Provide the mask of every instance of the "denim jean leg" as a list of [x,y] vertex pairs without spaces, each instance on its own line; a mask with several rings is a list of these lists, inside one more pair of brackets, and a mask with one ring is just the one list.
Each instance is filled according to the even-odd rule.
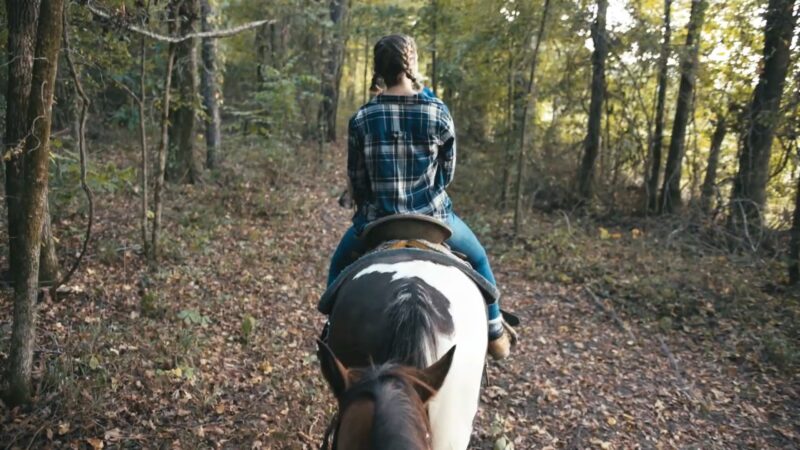
[[364,250],[362,241],[358,237],[356,233],[355,228],[351,226],[345,233],[331,259],[327,283],[327,287],[331,285],[342,271],[349,265],[354,262],[357,258]]
[[448,223],[453,231],[453,235],[446,243],[455,251],[466,255],[468,261],[476,271],[486,278],[490,283],[496,286],[496,281],[485,250],[469,226],[460,219],[454,212],[448,218]]
[[[448,223],[453,230],[453,236],[446,242],[453,250],[465,254],[468,261],[475,270],[496,286],[496,282],[485,250],[471,229],[456,215],[453,212],[448,219]],[[489,321],[489,330],[490,340],[499,337],[503,332],[501,314],[498,301],[487,306],[487,314]]]

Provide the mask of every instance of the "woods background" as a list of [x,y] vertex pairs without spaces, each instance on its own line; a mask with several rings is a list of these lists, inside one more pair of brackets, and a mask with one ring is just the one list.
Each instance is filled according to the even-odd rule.
[[[800,443],[796,378],[800,357],[797,321],[800,241],[800,57],[796,0],[439,0],[417,1],[320,0],[147,0],[115,1],[6,0],[0,12],[0,119],[4,125],[6,224],[3,237],[4,287],[0,307],[0,361],[4,367],[1,439],[9,447],[183,442],[187,447],[241,445],[287,448],[313,447],[329,406],[310,349],[321,320],[312,307],[322,288],[327,258],[350,217],[335,202],[344,189],[346,120],[369,96],[372,45],[384,34],[406,33],[416,38],[424,81],[450,108],[458,130],[459,162],[451,196],[487,245],[509,301],[527,320],[527,342],[510,375],[499,373],[484,402],[498,412],[484,411],[475,432],[476,446],[628,445],[649,441],[675,446],[785,446]],[[605,402],[619,411],[598,413],[594,401],[557,395],[579,376],[564,369],[544,371],[579,328],[606,358],[611,351],[646,390],[659,390],[658,364],[674,376],[657,414],[618,392]],[[609,384],[608,365],[581,361],[591,386]],[[601,416],[568,425],[558,414],[567,408]]]

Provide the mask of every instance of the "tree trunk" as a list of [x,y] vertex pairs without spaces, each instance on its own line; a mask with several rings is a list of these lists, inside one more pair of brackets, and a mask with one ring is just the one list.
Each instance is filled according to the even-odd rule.
[[606,16],[608,5],[608,0],[597,0],[597,16],[592,26],[591,34],[594,45],[594,50],[592,56],[593,73],[591,87],[591,99],[587,130],[587,135],[584,145],[584,153],[577,178],[579,202],[583,204],[588,203],[591,199],[593,191],[595,164],[598,155],[600,144],[602,109],[606,84],[605,79],[605,62],[608,51],[608,45],[606,33]]
[[539,53],[541,43],[544,37],[545,26],[547,22],[547,17],[549,10],[550,0],[545,0],[540,23],[532,56],[527,90],[528,100],[523,110],[521,126],[521,146],[519,151],[515,213],[514,218],[514,232],[517,236],[520,231],[522,219],[522,200],[524,188],[524,177],[526,157],[526,150],[528,146],[532,146],[534,141],[533,137],[534,127],[532,123],[531,127],[531,131],[526,134],[526,126],[528,119],[528,112],[535,116],[536,111],[537,89],[535,79]]
[[681,63],[681,78],[667,161],[659,206],[661,211],[669,213],[680,211],[682,205],[680,185],[683,159],[685,152],[686,131],[689,118],[691,112],[695,81],[698,63],[698,52],[705,11],[707,7],[707,0],[692,0],[689,24],[688,24],[684,58]]
[[265,79],[264,73],[266,65],[274,63],[271,58],[273,49],[271,45],[273,41],[273,30],[276,24],[272,23],[268,23],[257,30],[255,37],[254,44],[256,47],[256,52],[258,63],[256,71],[258,84],[264,83]]
[[146,39],[142,36],[140,48],[140,80],[138,101],[139,115],[139,132],[141,156],[141,178],[140,180],[142,192],[141,213],[140,223],[142,236],[142,248],[145,259],[149,258],[150,249],[148,228],[150,208],[149,207],[149,169],[147,137],[145,113],[146,97]]
[[364,58],[363,81],[364,94],[363,97],[363,103],[366,104],[369,99],[370,82],[368,78],[368,74],[370,58],[370,51],[369,32],[365,30],[364,40],[365,38],[364,47]]
[[8,219],[9,251],[9,263],[12,273],[19,262],[15,252],[18,247],[12,244],[18,239],[21,216],[21,193],[24,139],[28,132],[27,112],[31,89],[31,82],[36,40],[37,21],[40,1],[30,1],[6,0],[6,13],[8,17],[8,75],[6,117],[5,153],[11,156],[5,162],[5,184]]
[[39,268],[39,281],[41,286],[51,286],[59,281],[61,275],[59,263],[57,257],[51,222],[47,193],[45,193],[42,228],[41,235],[41,246]]
[[325,131],[327,141],[332,142],[336,141],[336,124],[340,86],[344,59],[345,41],[346,31],[344,25],[347,12],[347,0],[330,0],[329,7],[330,18],[334,31],[327,46],[329,50],[325,63],[326,69],[322,77],[322,100],[320,104],[320,118]]
[[665,103],[668,80],[668,64],[670,51],[671,31],[671,6],[672,0],[664,0],[664,26],[663,37],[659,60],[657,100],[655,119],[655,131],[650,146],[649,153],[651,165],[646,184],[648,199],[648,210],[657,211],[658,189],[662,158],[663,134],[665,125],[664,121]]
[[[604,101],[605,113],[603,116],[604,125],[600,141],[600,145],[598,159],[598,167],[595,172],[600,174],[600,179],[607,180],[609,176],[609,165],[613,165],[612,145],[611,141],[610,122],[610,117],[613,111],[613,109],[610,101]],[[609,97],[607,86],[604,95],[604,99],[608,99]]]
[[157,170],[154,189],[154,197],[153,201],[154,213],[151,244],[150,247],[151,251],[149,256],[151,265],[154,265],[160,255],[160,233],[163,205],[163,195],[166,172],[167,153],[169,146],[169,115],[171,99],[171,82],[173,73],[176,51],[176,45],[171,44],[168,51],[167,66],[164,82],[164,89],[162,102],[161,129],[161,140],[158,151],[157,158]]
[[[9,23],[8,50],[9,64],[7,95],[6,134],[7,150],[16,156],[20,153],[22,141],[28,133],[29,127],[26,117],[31,88],[34,49],[36,38],[36,27],[40,1],[16,2],[9,0],[6,8]],[[23,157],[13,157],[6,161],[6,197],[8,213],[9,238],[16,239],[19,233],[20,207]],[[59,279],[60,273],[52,231],[49,209],[46,207],[41,239],[42,245],[40,264],[40,283],[47,284]],[[16,263],[15,246],[9,245],[9,265],[12,272]]]
[[514,105],[515,101],[514,82],[515,84],[514,67],[514,53],[510,47],[508,54],[507,82],[506,129],[505,152],[502,188],[500,200],[500,204],[503,209],[507,207],[511,193],[511,176],[513,164],[513,145],[515,141]]
[[437,86],[438,82],[437,75],[437,44],[438,10],[438,4],[437,0],[432,0],[432,34],[431,63],[431,77],[432,89],[434,93],[438,93]]
[[35,312],[38,288],[40,247],[48,178],[50,128],[53,96],[62,29],[63,0],[42,0],[37,27],[35,14],[19,14],[32,2],[20,1],[7,1],[9,17],[25,20],[15,24],[16,30],[36,28],[35,49],[31,80],[31,88],[23,127],[31,132],[25,142],[24,163],[19,186],[20,209],[17,239],[10,240],[18,263],[13,266],[14,298],[13,325],[9,359],[7,403],[13,406],[30,401],[31,395],[31,376],[35,331]]
[[[766,202],[766,187],[769,180],[769,166],[774,130],[780,114],[779,108],[790,60],[790,49],[796,18],[793,13],[796,0],[770,0],[767,8],[763,60],[762,70],[746,118],[747,127],[743,137],[743,146],[739,159],[739,169],[734,179],[732,198],[731,218],[734,222],[745,221],[749,226],[760,227],[762,212]],[[744,217],[738,212],[743,211]]]
[[[199,180],[194,152],[195,128],[196,116],[195,105],[199,88],[197,62],[197,38],[192,38],[176,44],[176,55],[174,77],[174,84],[178,91],[178,101],[173,112],[171,135],[174,140],[173,144],[170,148],[174,150],[171,166],[167,174],[170,181],[181,183],[194,183]],[[172,6],[180,35],[185,35],[196,32],[199,15],[199,0],[180,0],[177,7]]]
[[789,280],[790,284],[794,285],[800,282],[800,175],[798,179],[797,189],[795,199],[795,207],[793,215],[793,222],[791,230],[791,238],[789,252]]
[[726,118],[721,113],[718,117],[712,139],[704,181],[701,189],[700,208],[704,215],[708,215],[713,207],[714,196],[716,189],[716,180],[719,157],[722,145],[727,132]]
[[[216,40],[211,38],[203,38],[202,43],[202,63],[201,77],[205,114],[205,134],[207,150],[206,167],[214,170],[221,142],[221,119],[218,98],[220,94],[217,84]],[[201,0],[202,31],[211,31],[209,19],[214,15],[209,0]]]

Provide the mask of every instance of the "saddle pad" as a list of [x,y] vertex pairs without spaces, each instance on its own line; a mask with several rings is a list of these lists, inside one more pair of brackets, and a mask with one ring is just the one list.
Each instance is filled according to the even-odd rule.
[[465,257],[461,257],[454,252],[445,244],[438,244],[422,239],[415,239],[413,240],[394,240],[385,242],[366,253],[368,254],[390,250],[413,248],[423,250],[427,250],[439,253],[449,257],[454,262],[471,268],[471,265],[467,262]]
[[380,263],[389,264],[403,262],[422,260],[458,268],[474,282],[483,295],[487,304],[493,303],[501,298],[499,290],[476,271],[456,257],[430,250],[425,250],[414,248],[402,248],[398,249],[389,249],[370,253],[360,258],[345,269],[334,282],[323,294],[318,304],[318,310],[322,313],[328,315],[332,312],[337,293],[342,284],[352,276],[370,265]]

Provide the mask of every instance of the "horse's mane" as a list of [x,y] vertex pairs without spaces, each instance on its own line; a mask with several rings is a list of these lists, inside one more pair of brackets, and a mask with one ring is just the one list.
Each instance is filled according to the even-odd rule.
[[385,313],[392,328],[381,352],[389,360],[423,370],[430,363],[429,356],[437,354],[436,333],[452,334],[453,330],[452,318],[449,312],[449,301],[437,290],[418,277],[396,280],[389,286],[393,291],[390,302]]

